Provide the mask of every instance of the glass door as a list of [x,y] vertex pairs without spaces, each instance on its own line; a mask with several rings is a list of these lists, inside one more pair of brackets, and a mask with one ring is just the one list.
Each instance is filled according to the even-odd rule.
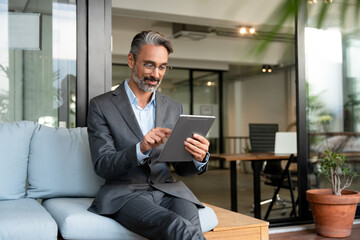
[[219,153],[220,149],[220,123],[219,125],[220,117],[220,101],[219,94],[220,72],[214,71],[192,71],[193,83],[193,114],[198,115],[208,115],[217,117],[215,121],[209,132],[207,137],[210,142],[210,153]]
[[77,6],[75,0],[30,0],[26,1],[14,0],[0,0],[0,122],[10,122],[24,120],[34,121],[52,127],[75,127],[76,115],[76,87],[77,71],[76,67],[77,55],[77,23]]
[[191,114],[191,108],[190,75],[190,70],[186,69],[173,69],[167,73],[159,89],[162,93],[179,102],[183,104],[183,114]]
[[[317,18],[315,6],[308,6],[309,13],[305,30],[305,53],[306,73],[307,95],[307,119],[309,172],[310,188],[331,188],[330,183],[322,173],[320,167],[322,160],[324,151],[328,149],[332,151],[344,154],[350,162],[350,167],[359,173],[360,167],[360,71],[358,66],[360,50],[360,37],[359,22],[355,16],[349,13],[355,13],[355,6],[348,4],[347,11],[350,15],[345,24],[341,24],[340,20],[340,15],[341,3],[333,2],[330,10],[321,28],[316,27]],[[358,178],[352,182],[351,189],[357,190],[360,186],[360,179]]]

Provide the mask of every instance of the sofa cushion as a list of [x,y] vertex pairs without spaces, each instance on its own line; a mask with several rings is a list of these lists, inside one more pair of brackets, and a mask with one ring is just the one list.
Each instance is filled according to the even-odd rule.
[[32,122],[22,121],[23,122],[5,123],[0,123],[0,190],[0,200],[18,199],[25,196],[25,192],[27,172],[30,141],[36,124]]
[[52,128],[40,125],[34,132],[30,147],[28,177],[29,188],[27,194],[28,197],[35,198],[45,198],[71,196],[74,197],[94,197],[103,181],[103,180],[95,174],[90,154],[87,131],[87,128],[73,128],[69,129],[63,128]]
[[87,210],[90,206],[93,200],[92,198],[57,198],[55,199],[49,199],[43,202],[43,205],[49,212],[58,224],[60,233],[64,239],[83,240],[100,240],[135,239],[139,239],[144,240],[146,239],[130,231],[114,220],[91,212]]
[[218,224],[218,220],[216,215],[212,208],[209,207],[205,205],[204,204],[205,208],[202,208],[198,209],[199,213],[199,215],[202,231],[204,233],[210,231],[215,228]]
[[44,208],[39,202],[33,199],[28,199],[24,198],[22,199],[14,200],[0,201],[0,239],[8,240],[56,240],[58,232],[57,224],[48,212]]
[[[92,213],[87,210],[93,200],[92,198],[59,198],[55,199],[50,199],[43,202],[43,206],[48,210],[58,224],[62,236],[66,239],[82,239],[84,240],[99,239],[105,240],[110,239],[114,240],[119,239],[144,239],[144,238],[128,230],[114,220],[109,218]],[[217,218],[213,210],[209,207],[199,209],[199,215],[203,232],[211,231],[218,223]]]

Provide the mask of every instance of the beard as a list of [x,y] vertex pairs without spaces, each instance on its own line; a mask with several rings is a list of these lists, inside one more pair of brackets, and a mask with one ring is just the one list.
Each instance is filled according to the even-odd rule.
[[[160,78],[156,78],[151,76],[148,77],[146,76],[142,78],[138,77],[136,66],[135,65],[132,75],[133,79],[137,86],[142,90],[146,92],[155,92],[158,88],[160,85],[162,80]],[[153,85],[146,83],[147,80],[151,81],[155,81],[158,83],[155,85]]]

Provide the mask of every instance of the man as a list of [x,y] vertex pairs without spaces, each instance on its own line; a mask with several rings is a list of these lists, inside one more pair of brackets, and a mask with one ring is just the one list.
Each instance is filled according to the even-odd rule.
[[[89,210],[93,212],[111,217],[130,230],[150,239],[206,239],[202,235],[197,207],[204,207],[184,183],[173,178],[170,169],[170,164],[156,161],[177,119],[183,110],[181,104],[167,97],[156,91],[160,84],[168,67],[168,55],[173,52],[171,42],[159,33],[151,31],[143,31],[134,37],[128,57],[128,64],[132,71],[130,79],[125,80],[117,89],[94,98],[90,102],[88,118],[88,129],[90,146],[95,172],[106,180],[104,185],[100,189],[92,205]],[[196,134],[184,142],[184,148],[193,155],[193,162],[177,162],[171,163],[177,173],[183,176],[204,173],[207,169],[209,142],[203,137]]]

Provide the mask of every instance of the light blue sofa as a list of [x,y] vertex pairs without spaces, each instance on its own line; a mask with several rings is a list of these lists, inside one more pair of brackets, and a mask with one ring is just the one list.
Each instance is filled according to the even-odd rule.
[[[140,236],[126,229],[112,219],[94,214],[87,210],[100,186],[104,181],[94,173],[89,151],[87,132],[86,128],[51,128],[27,121],[10,123],[0,123],[0,240],[57,240],[59,231],[64,239],[102,240],[109,239],[145,239]],[[200,218],[203,232],[209,231],[217,225],[218,221],[214,212],[211,208],[199,209]]]

